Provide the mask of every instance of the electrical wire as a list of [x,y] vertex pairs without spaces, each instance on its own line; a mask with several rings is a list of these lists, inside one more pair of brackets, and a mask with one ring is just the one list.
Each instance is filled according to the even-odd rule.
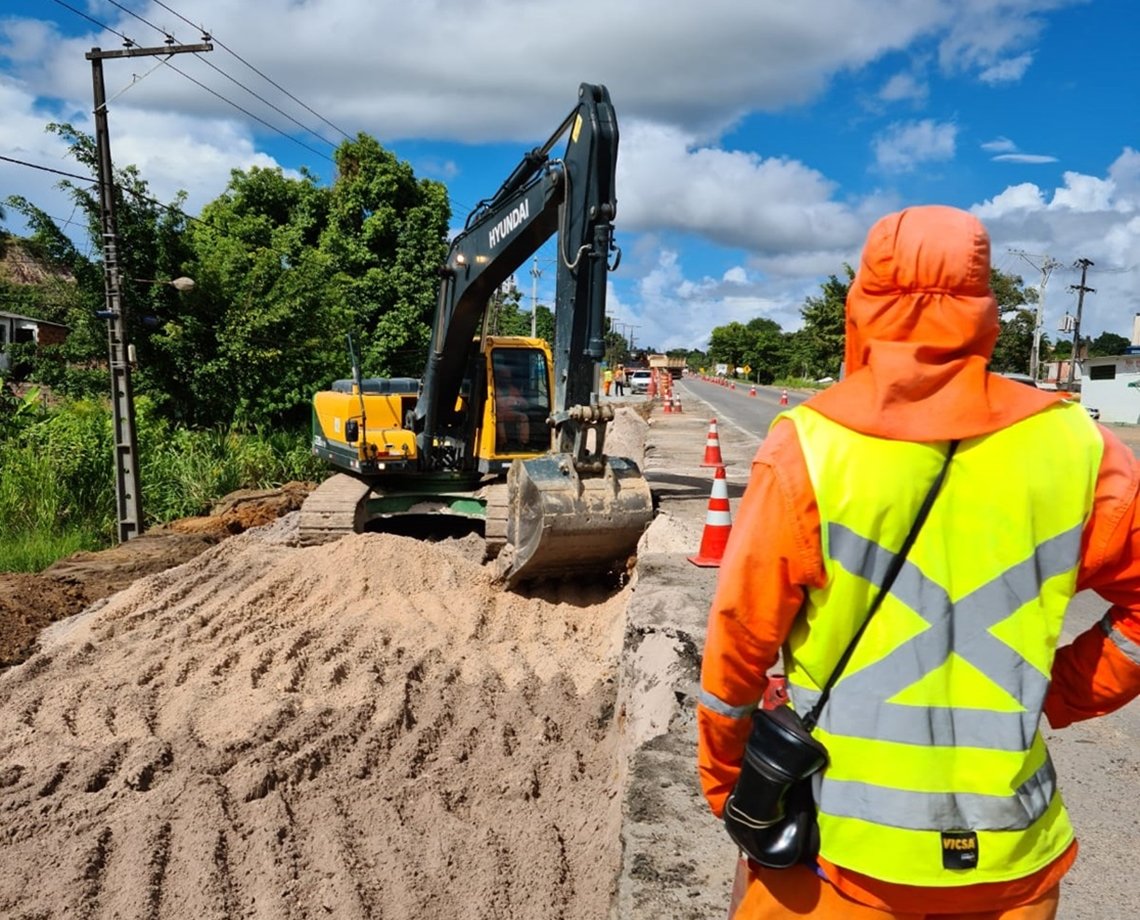
[[[299,99],[271,78],[230,48],[215,36],[211,36],[211,40],[228,53],[314,116],[348,140],[353,140],[350,135]],[[204,35],[209,34],[204,28],[194,23],[165,3],[160,0],[152,0],[158,5],[192,27],[200,30]]]
[[124,34],[108,26],[62,0],[52,0],[57,4],[106,31],[110,32],[123,40],[128,48],[136,44],[133,40],[129,38]]
[[[325,153],[308,145],[241,106],[187,74],[164,58],[159,61],[224,102],[288,140],[316,155],[330,162],[336,162]],[[79,10],[62,0],[52,0],[57,4],[80,16],[93,24],[122,38],[127,46],[137,46],[137,42],[100,21]],[[170,33],[114,0],[107,1],[163,35],[169,43],[175,40]],[[255,97],[261,98],[255,93],[235,80],[233,81]],[[299,126],[307,132],[319,137],[316,133],[303,125]],[[322,138],[325,143],[331,143]]]
[[[328,140],[312,129],[305,125],[258,93],[242,83],[234,77],[215,65],[196,51],[195,56],[209,67],[255,98],[287,119],[307,133],[312,135],[331,147],[335,147],[336,144]],[[106,0],[111,4],[142,22],[146,25],[163,35],[168,44],[176,42],[173,34],[152,22],[115,0]],[[217,39],[210,36],[213,41],[220,46],[224,47]],[[205,39],[208,33],[204,29],[200,29]],[[228,98],[223,100],[229,102]],[[267,124],[263,120],[262,124]]]
[[202,89],[278,134],[317,156],[334,163],[333,158],[301,141],[279,128],[234,102],[190,75],[165,59],[162,59],[162,63]]

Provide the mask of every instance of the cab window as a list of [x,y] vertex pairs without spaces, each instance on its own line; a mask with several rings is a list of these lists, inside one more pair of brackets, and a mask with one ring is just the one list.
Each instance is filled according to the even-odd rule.
[[541,453],[548,449],[550,437],[546,421],[550,413],[550,401],[546,360],[543,352],[533,349],[493,349],[491,355],[494,395],[494,406],[496,433],[496,453]]

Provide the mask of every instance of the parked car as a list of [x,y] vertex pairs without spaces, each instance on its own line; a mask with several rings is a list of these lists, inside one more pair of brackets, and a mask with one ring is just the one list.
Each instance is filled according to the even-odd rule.
[[647,369],[635,369],[627,372],[627,381],[630,394],[647,394],[651,378],[651,372]]

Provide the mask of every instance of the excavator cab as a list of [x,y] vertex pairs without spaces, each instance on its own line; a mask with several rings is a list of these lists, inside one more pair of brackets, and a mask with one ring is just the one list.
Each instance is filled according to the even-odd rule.
[[533,456],[547,452],[552,444],[548,422],[551,415],[550,361],[548,352],[536,342],[530,347],[492,347],[489,354],[489,374],[492,399],[488,401],[491,420],[489,427],[493,432],[493,456],[498,457]]

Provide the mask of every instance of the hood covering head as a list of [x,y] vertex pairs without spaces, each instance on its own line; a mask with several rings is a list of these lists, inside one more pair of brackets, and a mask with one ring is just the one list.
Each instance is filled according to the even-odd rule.
[[997,302],[990,288],[990,241],[982,222],[963,210],[942,206],[908,208],[882,218],[871,228],[846,303],[845,380],[810,401],[814,409],[851,428],[878,436],[920,441],[970,437],[996,430],[1056,402],[1060,397],[987,373],[986,368],[1000,329]]

